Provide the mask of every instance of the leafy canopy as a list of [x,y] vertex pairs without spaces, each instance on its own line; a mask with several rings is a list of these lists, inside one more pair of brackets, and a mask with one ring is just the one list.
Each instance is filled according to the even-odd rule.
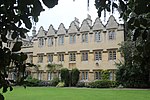
[[[32,64],[27,64],[23,62],[27,59],[27,55],[23,53],[19,53],[19,52],[21,49],[22,44],[21,40],[22,38],[26,38],[25,34],[32,28],[32,21],[34,22],[38,22],[38,17],[43,10],[44,12],[44,10],[41,3],[42,2],[49,8],[53,8],[54,6],[58,4],[58,0],[0,0],[0,89],[3,89],[3,91],[1,92],[5,93],[9,87],[11,92],[13,90],[10,83],[13,82],[8,79],[8,73],[12,71],[15,72],[17,78],[15,83],[20,85],[23,84],[23,81],[26,77],[25,71],[27,66]],[[6,46],[5,44],[7,44],[11,41],[12,43],[12,40],[14,44],[12,47],[12,49]],[[4,98],[2,94],[0,94],[0,100],[3,100]],[[10,36],[9,38],[7,37]]]

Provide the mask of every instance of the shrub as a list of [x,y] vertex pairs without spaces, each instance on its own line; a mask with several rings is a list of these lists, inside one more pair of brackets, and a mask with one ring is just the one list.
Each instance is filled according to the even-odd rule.
[[72,86],[76,86],[77,82],[78,84],[79,76],[80,72],[79,71],[77,68],[75,68],[71,70],[71,84]]
[[50,82],[48,81],[40,81],[38,84],[38,86],[50,86]]
[[54,79],[50,81],[50,86],[56,86],[60,81],[58,77],[54,77],[56,78],[52,78]]
[[78,82],[76,85],[76,87],[85,87],[85,82]]
[[24,83],[24,85],[34,87],[35,86],[39,86],[39,84],[41,81],[37,79],[33,78],[30,76],[29,75]]
[[101,73],[102,80],[109,80],[109,74],[110,74],[108,70],[102,70]]
[[93,82],[89,83],[89,87],[92,88],[107,88],[116,87],[116,82],[115,81],[105,80],[100,80]]
[[69,76],[69,70],[66,68],[62,68],[60,72],[61,72],[61,81],[65,83],[65,86],[69,86],[69,79],[70,81]]
[[56,87],[64,87],[65,85],[65,83],[63,82],[59,82]]

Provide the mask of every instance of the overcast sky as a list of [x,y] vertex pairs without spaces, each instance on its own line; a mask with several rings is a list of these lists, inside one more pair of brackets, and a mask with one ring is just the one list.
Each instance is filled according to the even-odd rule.
[[[94,4],[95,2],[95,0],[90,0],[90,4],[89,11],[87,11],[87,0],[75,0],[75,2],[72,1],[74,0],[59,0],[58,5],[57,4],[54,8],[50,9],[46,8],[48,7],[44,7],[45,11],[40,14],[42,15],[40,15],[38,23],[36,23],[36,30],[38,31],[41,25],[42,27],[43,25],[44,30],[46,30],[46,32],[51,24],[52,24],[55,29],[57,30],[61,22],[62,23],[64,24],[66,29],[68,29],[70,24],[74,19],[76,16],[79,20],[81,26],[82,21],[86,18],[87,18],[87,14],[90,14],[93,22],[95,21],[96,17],[98,17],[97,11]],[[31,32],[28,34],[31,35]],[[103,17],[101,20],[103,21]]]

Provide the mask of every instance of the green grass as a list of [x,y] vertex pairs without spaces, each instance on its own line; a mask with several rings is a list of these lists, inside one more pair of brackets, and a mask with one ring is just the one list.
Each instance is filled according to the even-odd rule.
[[12,92],[8,92],[4,94],[5,98],[5,100],[150,100],[150,90],[126,90],[106,89],[99,89],[81,88],[61,88],[37,87],[28,87],[25,89],[22,87],[15,87],[13,91]]

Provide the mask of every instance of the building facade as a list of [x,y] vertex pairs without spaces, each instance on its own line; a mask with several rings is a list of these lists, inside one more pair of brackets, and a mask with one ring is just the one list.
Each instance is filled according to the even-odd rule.
[[116,62],[123,59],[123,58],[118,50],[119,49],[119,45],[117,45],[123,41],[124,41],[124,32],[123,25],[116,22],[114,16],[110,16],[108,20],[106,25],[103,25],[100,19],[96,18],[92,26],[92,21],[90,17],[89,15],[81,24],[81,26],[79,26],[79,22],[77,18],[76,17],[74,21],[72,21],[69,27],[69,29],[66,29],[63,23],[60,24],[58,30],[55,30],[51,24],[47,32],[41,26],[40,28],[36,35],[34,31],[33,37],[32,39],[28,38],[27,40],[24,40],[24,44],[21,51],[27,53],[28,57],[27,62],[32,63],[38,66],[38,70],[35,68],[28,69],[31,71],[31,75],[35,78],[37,78],[41,80],[50,80],[54,78],[54,76],[58,76],[59,78],[59,72],[53,72],[55,73],[50,72],[48,67],[46,66],[49,64],[60,64],[64,67],[61,68],[67,68],[70,70],[74,68],[78,68],[80,71],[80,81],[91,81],[96,80],[101,78],[100,71],[101,70],[109,70],[110,72],[110,80],[115,80],[115,72],[116,68],[115,63]]

